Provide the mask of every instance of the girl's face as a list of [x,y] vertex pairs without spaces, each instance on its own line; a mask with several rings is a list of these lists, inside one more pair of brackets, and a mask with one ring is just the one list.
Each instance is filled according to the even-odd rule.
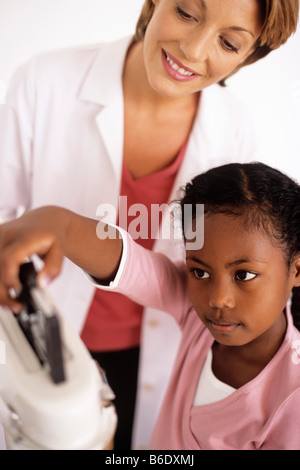
[[253,47],[261,32],[263,22],[259,0],[153,0],[155,11],[147,29],[144,41],[144,59],[149,82],[153,89],[164,96],[175,97],[197,92],[221,80],[233,71],[246,60],[247,56],[253,51]]
[[209,214],[205,216],[204,237],[204,245],[201,250],[187,251],[188,284],[189,294],[193,305],[199,317],[218,343],[229,346],[242,346],[260,340],[270,341],[284,335],[285,325],[283,312],[292,289],[294,285],[299,285],[299,267],[295,261],[289,270],[282,250],[276,247],[270,238],[256,230],[249,231],[244,228],[241,218],[220,214]]

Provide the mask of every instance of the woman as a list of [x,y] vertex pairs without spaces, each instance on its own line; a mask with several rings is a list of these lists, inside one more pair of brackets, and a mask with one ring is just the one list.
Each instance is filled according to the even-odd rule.
[[[50,53],[36,58],[17,73],[7,97],[7,105],[1,127],[0,152],[1,163],[0,180],[0,213],[4,219],[12,218],[21,204],[27,210],[45,204],[59,205],[91,217],[102,214],[104,204],[116,207],[116,216],[123,217],[118,196],[126,196],[127,208],[139,203],[150,209],[151,204],[162,204],[176,195],[176,189],[193,175],[214,166],[231,161],[254,159],[248,126],[239,107],[224,89],[217,85],[242,67],[258,60],[284,43],[295,30],[298,16],[298,0],[276,1],[242,0],[146,0],[138,23],[135,37],[113,43]],[[142,334],[143,351],[141,355],[140,396],[137,411],[137,436],[147,445],[175,354],[180,334],[174,323],[159,311],[146,311],[143,316],[143,330],[141,334],[142,308],[118,296],[114,297],[96,292],[82,280],[82,274],[66,262],[61,278],[53,284],[52,291],[61,310],[70,317],[88,347],[107,372],[109,381],[117,396],[116,405],[119,417],[119,425],[116,437],[116,450],[129,448],[134,405],[140,338]],[[180,256],[177,245],[161,238],[154,243],[152,236],[137,241],[148,248],[165,252],[173,260]],[[129,323],[122,323],[124,309],[131,312]]]

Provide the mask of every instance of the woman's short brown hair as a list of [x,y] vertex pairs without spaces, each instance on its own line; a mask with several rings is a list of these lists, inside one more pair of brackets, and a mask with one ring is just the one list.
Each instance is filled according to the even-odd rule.
[[[265,19],[262,31],[256,43],[254,51],[239,68],[253,63],[261,59],[267,55],[273,50],[277,49],[287,41],[292,34],[296,32],[299,12],[299,0],[260,0],[265,13]],[[135,37],[135,41],[139,41],[143,40],[149,23],[154,13],[155,6],[152,0],[146,0],[143,6],[136,28]],[[224,85],[224,79],[219,84]],[[236,69],[234,73],[238,71]]]

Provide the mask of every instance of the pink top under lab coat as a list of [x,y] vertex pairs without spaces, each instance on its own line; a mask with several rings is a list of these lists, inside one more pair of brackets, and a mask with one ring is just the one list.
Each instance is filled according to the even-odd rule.
[[184,265],[175,265],[162,255],[150,252],[137,245],[123,231],[124,243],[123,254],[120,267],[115,279],[108,288],[128,295],[144,305],[161,309],[173,315],[182,329],[182,339],[169,386],[154,430],[151,447],[157,450],[201,449],[206,450],[300,450],[300,436],[299,432],[300,414],[300,333],[293,325],[290,313],[288,313],[288,327],[282,346],[270,362],[258,376],[226,398],[218,402],[202,406],[192,406],[200,374],[207,354],[214,340],[197,316],[191,305],[187,295]]

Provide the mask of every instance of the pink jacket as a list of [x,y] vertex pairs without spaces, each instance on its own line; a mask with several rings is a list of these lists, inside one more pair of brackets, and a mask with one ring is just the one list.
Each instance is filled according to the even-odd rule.
[[132,241],[128,235],[123,232],[124,242],[123,256],[119,270],[115,279],[107,289],[117,291],[131,297],[143,305],[157,308],[171,314],[180,325],[182,332],[182,338],[172,376],[161,408],[153,435],[151,447],[156,450],[253,450],[257,449],[274,450],[300,450],[300,332],[293,326],[292,317],[288,311],[288,326],[285,339],[280,349],[263,371],[254,379],[223,400],[212,404],[193,407],[193,401],[200,374],[207,354],[213,343],[214,339],[199,319],[191,305],[187,295],[185,269],[183,265],[175,265],[163,255],[147,251]]

